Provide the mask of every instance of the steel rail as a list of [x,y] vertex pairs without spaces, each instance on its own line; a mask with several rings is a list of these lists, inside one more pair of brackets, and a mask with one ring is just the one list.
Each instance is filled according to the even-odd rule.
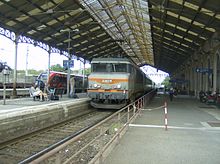
[[[99,120],[97,121],[91,125],[87,126],[88,127],[83,128],[80,130],[76,132],[75,132],[69,136],[61,140],[54,144],[39,152],[19,162],[18,164],[22,164],[29,163],[40,157],[54,149],[68,141],[75,137],[79,136],[82,133],[86,131],[97,124],[98,123],[101,121]],[[106,116],[106,118],[108,117],[110,116]]]
[[[55,148],[45,152],[40,156],[32,161],[29,162],[34,163],[39,163],[46,160],[65,148],[66,147],[76,141],[90,132],[92,132],[95,128],[99,127],[108,121],[117,116],[118,116],[118,119],[116,120],[120,121],[120,116],[121,112],[126,111],[128,111],[128,114],[126,123],[124,124],[123,125],[121,129],[119,129],[116,135],[121,135],[118,133],[124,130],[121,130],[128,126],[130,122],[136,118],[140,113],[141,112],[141,108],[149,102],[154,95],[155,91],[154,90],[149,93],[143,96],[134,102],[133,102],[120,110],[109,116],[103,120],[99,122],[95,125],[89,127],[74,137],[71,138],[65,142],[62,142],[62,144],[56,145],[56,147]],[[106,146],[104,144],[101,149],[94,158],[97,159],[102,156],[102,154],[105,150]],[[130,114],[131,110],[133,111],[133,114],[130,118]],[[76,155],[74,155],[70,158],[76,157]],[[103,135],[105,131],[103,131],[101,135]],[[84,148],[79,149],[82,150],[84,150]],[[98,138],[100,138],[100,134],[99,137],[95,137]],[[68,159],[67,159],[68,161],[70,160]],[[92,162],[94,160],[93,158]],[[98,158],[97,156],[98,154]]]

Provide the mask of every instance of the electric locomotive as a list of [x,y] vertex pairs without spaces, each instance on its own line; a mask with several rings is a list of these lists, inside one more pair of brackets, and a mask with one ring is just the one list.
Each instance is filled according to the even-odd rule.
[[127,58],[94,58],[91,62],[91,73],[88,78],[88,89],[87,91],[88,95],[91,99],[91,105],[96,108],[102,108],[119,109],[121,108],[130,102],[134,101],[138,97],[151,90],[153,82],[140,70],[140,68]]

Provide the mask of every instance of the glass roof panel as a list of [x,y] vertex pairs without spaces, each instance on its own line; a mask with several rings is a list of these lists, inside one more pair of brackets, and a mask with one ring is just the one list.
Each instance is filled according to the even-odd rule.
[[17,20],[21,22],[29,18],[28,16],[23,16],[25,15],[21,16],[17,18],[14,18]]
[[182,43],[181,45],[188,48],[190,46],[187,45]]
[[33,34],[37,32],[34,30],[32,30],[27,33],[29,34]]
[[204,27],[205,25],[196,21],[194,21],[193,24],[200,27]]
[[201,8],[200,12],[201,12],[207,15],[212,16],[215,14],[213,11],[203,8]]
[[215,17],[220,20],[220,14],[217,14]]
[[92,32],[93,32],[100,29],[100,27],[98,26],[96,27],[95,27],[89,30]]
[[76,39],[80,37],[80,35],[77,35],[73,36],[73,39]]
[[95,45],[92,44],[87,47],[91,48],[95,46]]
[[213,28],[207,27],[205,29],[209,31],[214,33],[215,32],[217,31]]
[[81,14],[83,11],[83,9],[79,8],[75,10],[69,12],[69,15],[73,16]]
[[28,12],[29,15],[34,15],[39,13],[40,11],[41,13],[41,10],[37,8],[35,8],[35,9]]
[[172,27],[175,27],[175,25],[167,22],[164,24],[166,24]]
[[189,42],[194,42],[190,39],[186,38],[183,39]]
[[186,21],[187,23],[191,23],[192,20],[188,18],[181,15],[180,18],[182,20]]
[[106,35],[106,33],[103,33],[98,35],[96,36],[99,37]]
[[54,19],[52,20],[48,22],[47,21],[47,25],[52,25],[58,22],[57,21],[57,20]]
[[206,38],[201,36],[200,37],[201,39],[206,40]]
[[167,14],[176,18],[178,18],[178,14],[176,14],[170,11],[167,11]]
[[188,33],[193,35],[195,36],[199,35],[198,34],[194,32],[189,30]]
[[49,37],[44,38],[45,41],[51,40],[53,38]]
[[174,36],[175,36],[182,39],[184,37],[182,36],[181,36],[175,33]]
[[176,27],[176,28],[182,31],[186,32],[188,30],[186,29],[185,29],[179,26]]
[[183,1],[184,0],[169,0],[176,3],[182,5]]
[[170,40],[171,40],[171,38],[165,37],[164,36],[165,39]]
[[167,30],[164,30],[165,32],[171,35],[173,35],[173,33]]
[[6,23],[8,26],[12,26],[16,24],[16,22],[15,22],[11,20],[12,21],[10,21]]
[[80,50],[83,51],[84,51],[88,48],[86,47],[85,47]]
[[174,43],[180,44],[180,42],[179,41],[173,40]]
[[191,3],[186,1],[184,4],[184,6],[188,7],[189,8],[197,11],[199,8],[199,6],[197,6]]
[[128,46],[130,49],[128,55],[137,56],[141,59],[144,59],[146,63],[149,63],[153,65],[152,60],[153,62],[153,55],[151,50],[150,53],[146,55],[146,51],[141,51],[145,46],[148,49],[153,49],[147,45],[152,42],[151,33],[149,33],[151,27],[149,23],[148,6],[148,2],[141,0],[132,1],[134,0],[127,0],[122,3],[118,1],[110,0],[99,1],[99,0],[83,0],[83,6],[93,15],[97,22],[99,22],[104,29],[106,29],[107,33],[110,34],[113,39],[118,40],[124,40],[123,44],[120,43],[119,46],[126,52]]

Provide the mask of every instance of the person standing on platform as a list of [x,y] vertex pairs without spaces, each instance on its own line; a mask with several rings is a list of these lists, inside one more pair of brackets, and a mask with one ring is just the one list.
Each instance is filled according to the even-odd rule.
[[171,88],[170,87],[169,94],[170,101],[173,101],[174,90],[175,89]]
[[74,77],[71,77],[70,80],[70,97],[74,98],[75,94],[75,81]]

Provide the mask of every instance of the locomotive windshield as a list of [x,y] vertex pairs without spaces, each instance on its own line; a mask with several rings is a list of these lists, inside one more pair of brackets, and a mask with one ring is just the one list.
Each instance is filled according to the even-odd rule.
[[128,72],[128,64],[122,63],[93,63],[92,66],[92,72]]

